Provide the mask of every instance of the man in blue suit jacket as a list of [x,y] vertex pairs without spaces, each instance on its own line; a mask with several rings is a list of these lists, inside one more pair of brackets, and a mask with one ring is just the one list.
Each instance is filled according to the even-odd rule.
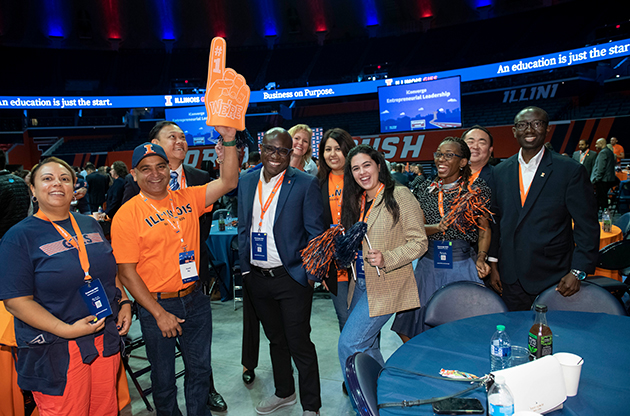
[[492,286],[503,295],[503,299],[510,310],[528,310],[537,295],[552,285],[557,285],[558,292],[564,296],[571,296],[580,290],[580,282],[587,274],[594,272],[598,256],[599,240],[599,225],[597,219],[597,210],[592,188],[585,168],[574,160],[544,149],[544,141],[550,129],[547,112],[537,107],[527,107],[517,114],[512,132],[522,148],[519,153],[495,167],[496,208],[499,219],[499,238],[498,273],[491,274]]
[[310,318],[314,283],[318,279],[307,273],[303,267],[300,252],[310,240],[322,233],[325,229],[322,217],[323,211],[320,190],[315,177],[289,167],[292,138],[283,128],[274,128],[265,133],[261,147],[262,168],[260,173],[252,172],[241,177],[238,190],[239,253],[244,285],[270,342],[270,350],[274,376],[275,394],[259,403],[255,410],[260,414],[267,414],[296,402],[295,386],[292,373],[291,358],[295,362],[299,375],[300,400],[305,415],[317,415],[321,404],[319,374],[315,347],[310,338]]

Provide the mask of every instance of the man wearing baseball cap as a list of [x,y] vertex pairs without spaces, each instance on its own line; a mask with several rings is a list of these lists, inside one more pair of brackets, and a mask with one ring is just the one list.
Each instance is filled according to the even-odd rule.
[[140,188],[140,193],[123,205],[114,218],[111,232],[113,249],[119,269],[119,277],[139,305],[138,315],[149,361],[152,367],[151,376],[154,401],[158,414],[181,415],[177,403],[177,390],[175,382],[175,344],[178,339],[186,367],[185,392],[187,415],[211,415],[207,403],[211,370],[210,365],[210,348],[212,331],[210,301],[202,292],[199,277],[200,232],[198,219],[205,209],[223,195],[236,187],[238,182],[238,160],[234,128],[215,127],[224,139],[224,160],[221,178],[205,185],[169,190],[170,172],[167,155],[160,145],[148,142],[135,148],[132,159],[132,174]]

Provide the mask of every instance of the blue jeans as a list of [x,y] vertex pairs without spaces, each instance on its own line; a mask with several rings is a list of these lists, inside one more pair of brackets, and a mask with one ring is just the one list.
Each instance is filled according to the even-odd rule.
[[345,370],[346,361],[350,356],[356,352],[365,352],[382,365],[384,365],[384,360],[380,351],[380,331],[392,314],[385,315],[374,317],[369,317],[369,307],[365,283],[364,279],[359,279],[355,288],[352,310],[340,336],[338,346],[338,354],[343,375],[347,385]]
[[187,296],[180,298],[173,298],[157,301],[168,312],[186,321],[181,324],[182,330],[182,336],[170,338],[163,337],[155,319],[145,308],[139,307],[139,318],[142,332],[146,347],[147,357],[151,365],[151,378],[153,390],[153,398],[158,415],[181,415],[177,402],[177,391],[175,375],[175,366],[176,340],[179,341],[185,368],[184,390],[188,415],[212,415],[207,403],[210,386],[209,382],[211,373],[210,358],[210,348],[212,336],[211,304],[209,298],[205,296],[200,287]]
[[347,301],[349,286],[349,282],[347,281],[338,282],[337,295],[330,294],[337,316],[341,333],[350,314],[360,298],[361,294],[365,292],[365,279],[357,281],[357,282],[350,307],[347,306]]

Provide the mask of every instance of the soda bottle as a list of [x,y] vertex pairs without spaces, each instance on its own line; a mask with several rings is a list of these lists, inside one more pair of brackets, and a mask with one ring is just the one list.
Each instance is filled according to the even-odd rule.
[[501,370],[509,367],[509,363],[511,355],[511,344],[510,339],[505,330],[505,325],[497,325],[497,329],[492,338],[491,337],[490,353],[491,371]]
[[501,375],[496,375],[494,379],[494,383],[488,391],[488,415],[493,416],[510,416],[514,414],[514,399],[509,389],[505,383],[505,378]]
[[219,231],[225,231],[225,222],[223,216],[223,214],[221,214],[219,219],[218,222],[219,227]]
[[546,313],[548,309],[546,305],[542,304],[536,304],[535,306],[536,316],[535,321],[529,332],[528,345],[530,358],[530,361],[549,355],[552,355],[553,351],[553,337],[552,332],[547,323]]

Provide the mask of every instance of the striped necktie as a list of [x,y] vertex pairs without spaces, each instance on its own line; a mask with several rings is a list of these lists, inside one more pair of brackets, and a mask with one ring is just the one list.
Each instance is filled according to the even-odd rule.
[[178,180],[178,173],[175,171],[171,171],[170,176],[171,178],[169,184],[169,189],[175,191],[180,189],[180,186]]

